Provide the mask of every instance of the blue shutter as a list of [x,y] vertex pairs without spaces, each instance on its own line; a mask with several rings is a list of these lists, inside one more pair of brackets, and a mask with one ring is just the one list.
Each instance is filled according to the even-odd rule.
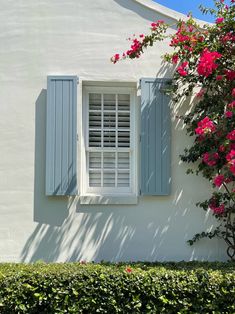
[[171,143],[170,139],[171,135],[171,131],[170,106],[169,107],[170,99],[163,90],[170,82],[170,80],[164,79],[141,79],[141,195],[169,195],[171,187]]
[[77,76],[48,76],[47,83],[47,112],[46,135],[46,195],[77,195],[77,179],[76,175],[77,153],[77,115],[76,111],[77,101]]

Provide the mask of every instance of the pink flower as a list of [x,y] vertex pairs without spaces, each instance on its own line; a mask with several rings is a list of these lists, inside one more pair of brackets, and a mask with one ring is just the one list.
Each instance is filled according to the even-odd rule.
[[212,209],[214,213],[214,214],[218,215],[222,215],[224,213],[225,209],[225,205],[223,204],[220,205],[220,206],[212,208]]
[[201,89],[196,95],[197,98],[200,98],[204,96],[205,90],[203,89]]
[[226,70],[225,73],[227,80],[233,81],[235,78],[235,71],[231,70]]
[[206,152],[202,157],[203,157],[203,162],[207,164],[209,166],[214,166],[216,165],[219,158],[219,157],[218,153],[210,153]]
[[228,105],[227,107],[231,109],[235,108],[235,101],[233,101],[229,104]]
[[157,20],[156,22],[152,22],[151,25],[151,30],[154,31],[162,24],[164,24],[164,21],[162,20]]
[[173,55],[171,61],[172,59],[172,63],[175,64],[177,63],[179,58],[178,55]]
[[219,148],[220,153],[221,152],[225,152],[226,148],[224,145],[220,145]]
[[187,76],[188,74],[188,72],[184,69],[188,66],[188,62],[186,61],[184,62],[178,67],[177,72],[182,76]]
[[195,130],[195,133],[200,135],[204,134],[213,133],[216,129],[216,128],[212,120],[211,120],[207,117],[204,118],[204,119],[198,122],[198,126]]
[[227,134],[226,138],[230,140],[233,140],[234,142],[235,138],[235,130],[231,131],[231,132]]
[[221,58],[222,55],[219,53],[215,51],[216,52],[210,52],[206,47],[202,53],[200,57],[197,69],[198,74],[203,76],[208,77],[218,66],[219,65],[214,62],[218,59]]
[[235,88],[233,88],[232,91],[232,95],[235,99]]
[[216,78],[217,81],[221,81],[223,78],[223,76],[221,75],[217,75]]
[[114,64],[118,61],[120,60],[120,55],[119,54],[115,54],[111,59],[111,60]]
[[225,114],[226,119],[227,118],[231,118],[233,116],[233,112],[229,111],[226,111]]
[[233,149],[226,155],[226,159],[229,163],[230,162],[235,159],[235,150]]
[[219,24],[223,22],[224,20],[224,18],[222,17],[216,19],[216,24]]
[[224,180],[225,180],[224,175],[217,175],[214,179],[213,181],[216,186],[219,187],[223,184]]

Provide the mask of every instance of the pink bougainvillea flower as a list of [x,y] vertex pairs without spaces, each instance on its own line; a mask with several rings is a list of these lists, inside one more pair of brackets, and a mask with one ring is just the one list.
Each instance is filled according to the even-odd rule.
[[229,104],[228,105],[227,107],[231,109],[235,108],[235,101],[233,101]]
[[200,57],[197,69],[198,74],[203,76],[207,77],[212,74],[212,73],[218,66],[219,65],[214,62],[218,59],[221,58],[222,55],[219,53],[215,51],[214,52],[210,52],[206,47],[202,53]]
[[223,75],[217,75],[216,78],[217,81],[219,81],[223,80]]
[[220,145],[219,148],[220,153],[221,152],[225,152],[226,148],[224,145]]
[[118,61],[120,60],[120,55],[119,54],[115,54],[111,59],[111,60],[114,64]]
[[226,111],[225,114],[226,119],[227,118],[231,118],[233,116],[233,112],[229,111]]
[[127,273],[131,273],[132,271],[133,270],[129,267],[127,267],[126,270]]
[[196,95],[197,98],[200,98],[204,96],[205,92],[204,88],[203,90],[202,88]]
[[232,95],[235,99],[235,88],[233,88],[232,91]]
[[211,167],[211,166],[215,166],[216,165],[219,158],[219,154],[217,153],[211,153],[205,152],[207,153],[204,153],[202,157],[203,157],[203,162],[207,164],[207,165]]
[[200,135],[204,134],[213,133],[216,129],[216,128],[213,122],[209,117],[205,117],[205,118],[198,122],[198,126],[195,130],[195,133]]
[[177,71],[180,75],[181,76],[187,76],[188,74],[188,72],[184,69],[188,66],[188,62],[186,61],[184,62],[178,67]]
[[226,70],[225,73],[225,77],[226,75],[227,80],[233,81],[235,78],[235,71],[231,70]]
[[216,19],[216,24],[218,24],[223,23],[224,19],[223,17],[220,17]]
[[172,57],[172,59],[171,59],[173,64],[177,64],[179,58],[178,55],[174,54]]
[[232,150],[226,155],[226,160],[229,162],[235,159],[235,150],[234,149],[230,149]]
[[220,206],[212,208],[212,209],[214,213],[214,214],[218,215],[222,215],[224,213],[225,209],[225,205],[223,204],[220,205]]
[[218,175],[214,178],[213,183],[218,187],[220,187],[223,183],[225,180],[225,179],[224,175]]
[[157,20],[156,22],[152,22],[151,25],[151,30],[154,31],[155,31],[160,25],[165,23],[164,20]]
[[226,138],[230,140],[235,141],[235,130],[233,130],[227,134]]

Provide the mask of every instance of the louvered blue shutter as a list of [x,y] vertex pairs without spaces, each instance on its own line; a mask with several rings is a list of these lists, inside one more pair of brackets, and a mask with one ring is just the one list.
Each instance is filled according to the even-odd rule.
[[47,111],[46,134],[46,195],[77,195],[77,176],[76,172],[77,156],[77,117],[76,109],[77,105],[77,76],[48,76],[47,83]]
[[170,81],[166,79],[141,79],[141,195],[169,195],[171,187],[171,143],[170,139],[171,135],[171,131],[170,106],[169,107],[170,100],[169,96],[166,95],[165,90]]

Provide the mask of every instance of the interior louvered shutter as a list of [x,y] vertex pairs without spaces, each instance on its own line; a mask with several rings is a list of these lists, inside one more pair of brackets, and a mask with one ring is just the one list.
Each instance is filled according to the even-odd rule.
[[166,95],[165,90],[170,81],[166,79],[149,79],[145,78],[141,80],[141,194],[146,195],[170,195],[171,183],[171,135],[170,102],[170,98]]
[[47,83],[47,112],[46,135],[46,195],[77,195],[77,146],[77,120],[76,116],[77,98],[77,76],[48,76]]
[[114,187],[121,188],[130,186],[130,95],[128,94],[89,93],[89,124],[88,155],[89,177],[89,187]]

